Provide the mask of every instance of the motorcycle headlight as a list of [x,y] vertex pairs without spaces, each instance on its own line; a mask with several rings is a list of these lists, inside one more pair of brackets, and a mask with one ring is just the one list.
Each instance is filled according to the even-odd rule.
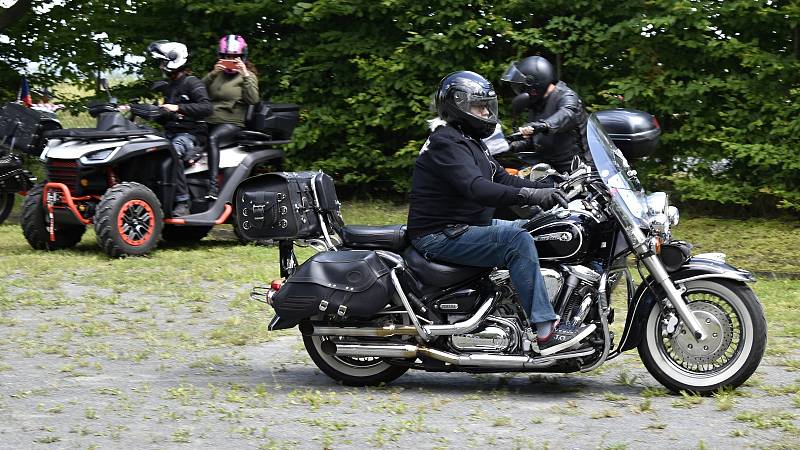
[[111,154],[118,148],[114,147],[112,148],[102,149],[91,152],[84,155],[80,158],[80,161],[85,164],[97,163],[108,159]]

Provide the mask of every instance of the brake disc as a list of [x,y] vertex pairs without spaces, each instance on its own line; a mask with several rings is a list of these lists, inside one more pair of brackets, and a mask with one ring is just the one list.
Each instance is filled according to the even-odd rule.
[[701,342],[697,342],[684,324],[679,324],[675,333],[670,340],[673,351],[680,361],[691,364],[704,365],[713,365],[728,349],[734,337],[733,324],[728,314],[716,305],[701,301],[696,301],[687,305],[703,328],[708,338]]

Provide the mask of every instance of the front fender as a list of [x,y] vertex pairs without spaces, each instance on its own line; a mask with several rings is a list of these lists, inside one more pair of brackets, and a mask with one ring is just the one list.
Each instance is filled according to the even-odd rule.
[[[721,278],[728,279],[744,283],[749,282],[755,282],[754,276],[749,272],[734,267],[725,263],[723,254],[700,254],[690,258],[677,270],[669,274],[671,279],[679,289],[683,283],[699,279]],[[625,327],[619,345],[620,352],[635,348],[639,345],[649,313],[653,305],[665,296],[661,289],[649,275],[638,287],[629,306]],[[654,288],[658,292],[653,292]]]

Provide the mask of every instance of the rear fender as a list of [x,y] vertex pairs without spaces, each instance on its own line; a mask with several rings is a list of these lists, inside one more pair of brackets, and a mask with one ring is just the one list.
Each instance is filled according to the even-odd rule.
[[[690,258],[677,270],[670,274],[670,278],[680,290],[683,283],[699,279],[728,279],[744,283],[756,281],[753,275],[749,272],[738,269],[724,262],[724,254],[700,254]],[[667,296],[650,275],[638,287],[629,306],[625,327],[619,345],[620,352],[638,347],[645,330],[644,330],[647,318],[653,305]]]

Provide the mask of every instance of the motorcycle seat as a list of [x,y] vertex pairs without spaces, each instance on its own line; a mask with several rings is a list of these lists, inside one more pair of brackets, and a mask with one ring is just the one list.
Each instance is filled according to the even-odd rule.
[[373,226],[355,225],[348,225],[341,228],[340,233],[344,246],[354,249],[385,250],[396,252],[402,251],[407,245],[405,234],[407,226],[403,225]]
[[466,266],[428,260],[422,255],[412,246],[408,246],[402,254],[407,266],[415,278],[421,282],[425,287],[431,287],[444,288],[456,285],[462,282],[489,272],[492,268],[482,267]]
[[288,140],[283,141],[275,140],[268,134],[250,130],[241,130],[237,134],[221,138],[219,145],[220,149],[237,145],[242,147],[244,150],[288,143]]

